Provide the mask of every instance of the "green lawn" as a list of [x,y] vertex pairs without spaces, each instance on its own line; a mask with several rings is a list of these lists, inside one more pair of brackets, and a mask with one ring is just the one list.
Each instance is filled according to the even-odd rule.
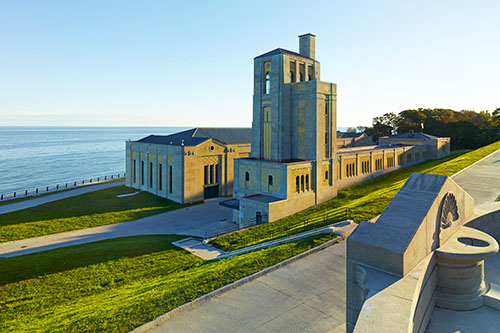
[[447,157],[437,160],[428,161],[383,175],[372,180],[352,186],[339,191],[337,197],[327,202],[271,223],[265,224],[214,239],[211,243],[216,247],[226,250],[234,250],[272,239],[285,236],[284,229],[288,226],[303,220],[313,219],[317,216],[329,212],[341,212],[348,208],[352,209],[352,217],[355,221],[368,220],[382,213],[385,208],[413,172],[438,174],[450,176],[470,165],[493,152],[500,149],[500,141],[473,151],[462,150],[453,152]]
[[3,242],[86,228],[118,223],[137,219],[184,207],[191,204],[178,204],[172,201],[159,197],[147,192],[141,192],[137,195],[119,198],[115,195],[137,192],[122,185],[52,202],[18,211],[0,215],[0,242]]
[[47,332],[68,331],[128,331],[155,318],[168,311],[207,293],[309,249],[335,237],[331,234],[314,236],[294,242],[214,262],[207,262],[170,244],[183,236],[164,235],[127,237],[80,245],[0,260],[0,331],[43,331]]

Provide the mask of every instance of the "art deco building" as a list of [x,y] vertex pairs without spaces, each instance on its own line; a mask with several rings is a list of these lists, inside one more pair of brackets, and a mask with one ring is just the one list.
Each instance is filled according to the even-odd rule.
[[332,176],[336,160],[336,84],[320,80],[320,64],[315,58],[315,36],[311,34],[299,35],[300,52],[297,53],[279,48],[254,58],[254,79],[252,141],[250,157],[235,160],[234,199],[225,204],[234,207],[234,220],[241,222],[256,218],[258,224],[262,216],[272,221],[333,198],[336,194],[335,180]]

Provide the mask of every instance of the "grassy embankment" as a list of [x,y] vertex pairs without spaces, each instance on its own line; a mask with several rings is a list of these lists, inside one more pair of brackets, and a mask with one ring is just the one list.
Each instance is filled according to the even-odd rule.
[[17,331],[21,332],[36,331],[54,332],[63,331],[116,331],[125,332],[145,323],[170,310],[209,292],[298,254],[335,237],[331,234],[319,235],[294,242],[214,262],[207,262],[176,247],[170,243],[184,237],[171,235],[127,237],[80,245],[0,260],[0,331]]
[[42,197],[69,191],[90,186],[114,182],[125,181],[125,178],[117,178],[119,179],[108,180],[97,183],[88,183],[84,185],[79,185],[75,187],[67,188],[60,187],[61,189],[35,195],[32,195],[32,191],[30,191],[29,196],[24,196],[24,192],[17,192],[18,198],[14,199],[5,199],[0,201],[0,206],[19,202],[23,201]]
[[0,242],[4,242],[75,230],[129,221],[188,206],[191,204],[179,204],[146,192],[141,192],[135,195],[119,198],[115,195],[133,193],[137,191],[121,185],[44,204],[38,206],[0,215]]
[[[383,175],[372,180],[346,188],[338,192],[338,197],[327,202],[274,222],[258,226],[238,232],[217,238],[211,242],[214,246],[225,250],[229,249],[234,250],[258,243],[285,236],[284,229],[289,225],[305,220],[312,219],[316,216],[329,212],[341,212],[348,208],[352,210],[353,221],[368,220],[382,213],[389,203],[413,172],[437,174],[450,176],[463,169],[500,148],[500,141],[489,145],[473,151],[464,150],[451,152],[450,156],[437,160],[428,161]],[[297,228],[290,233],[296,233],[301,232],[303,228]]]

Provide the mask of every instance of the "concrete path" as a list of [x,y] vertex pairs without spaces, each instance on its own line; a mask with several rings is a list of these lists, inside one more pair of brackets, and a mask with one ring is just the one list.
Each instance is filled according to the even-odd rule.
[[126,184],[124,181],[119,181],[117,182],[108,182],[99,184],[82,186],[78,188],[72,190],[68,190],[53,194],[49,195],[45,195],[41,197],[33,197],[32,199],[28,199],[10,204],[0,205],[0,214],[16,211],[40,205],[46,203],[55,201],[66,198],[107,188]]
[[481,215],[500,209],[500,202],[494,202],[500,195],[500,149],[470,167],[458,173],[452,177],[453,180],[475,199],[476,214]]
[[345,245],[344,241],[291,263],[221,295],[210,299],[201,305],[186,311],[161,323],[148,332],[307,332],[345,332]]
[[209,243],[205,243],[202,241],[191,237],[172,243],[175,245],[180,247],[205,260],[218,260],[259,250],[265,248],[271,247],[305,238],[307,237],[325,233],[334,233],[342,237],[347,237],[355,228],[357,224],[351,221],[343,221],[331,225],[285,237],[254,245],[230,252],[226,252],[216,248]]
[[170,234],[186,235],[204,237],[206,231],[231,224],[232,210],[219,205],[220,198],[205,201],[205,203],[152,216],[133,221],[98,227],[50,235],[10,242],[0,243],[0,257],[10,257],[52,249],[67,246],[98,241],[112,238],[137,235]]

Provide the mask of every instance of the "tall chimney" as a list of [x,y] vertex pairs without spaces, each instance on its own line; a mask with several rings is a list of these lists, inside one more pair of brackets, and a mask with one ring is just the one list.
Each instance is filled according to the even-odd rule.
[[313,59],[315,59],[315,38],[316,36],[310,33],[308,33],[299,36],[299,53],[304,56]]

